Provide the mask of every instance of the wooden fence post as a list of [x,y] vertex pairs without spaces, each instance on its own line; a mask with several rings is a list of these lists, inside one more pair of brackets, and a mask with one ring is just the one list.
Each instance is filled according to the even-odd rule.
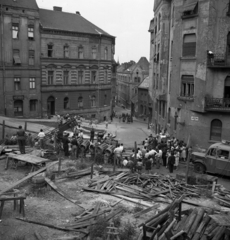
[[4,142],[5,136],[5,120],[3,120],[2,129],[2,139]]
[[27,131],[27,122],[26,120],[24,127],[24,131]]

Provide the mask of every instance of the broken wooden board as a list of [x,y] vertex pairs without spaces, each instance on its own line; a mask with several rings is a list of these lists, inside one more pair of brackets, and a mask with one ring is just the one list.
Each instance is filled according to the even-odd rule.
[[[59,194],[66,199],[71,202],[77,205],[76,203],[78,201],[73,199],[69,196],[68,195],[68,194],[64,192],[53,183],[50,179],[45,177],[45,180],[48,185]],[[78,205],[80,207],[84,209],[82,206]]]
[[9,191],[13,189],[22,183],[26,181],[40,173],[45,171],[48,168],[58,163],[58,161],[57,161],[50,163],[50,164],[43,168],[39,169],[39,170],[28,175],[22,179],[18,181],[9,187],[8,187],[0,192],[0,196]]

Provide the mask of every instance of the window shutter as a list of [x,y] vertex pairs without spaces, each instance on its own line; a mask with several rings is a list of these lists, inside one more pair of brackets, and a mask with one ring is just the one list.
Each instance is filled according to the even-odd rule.
[[196,35],[194,34],[189,34],[184,36],[183,49],[183,56],[196,56]]

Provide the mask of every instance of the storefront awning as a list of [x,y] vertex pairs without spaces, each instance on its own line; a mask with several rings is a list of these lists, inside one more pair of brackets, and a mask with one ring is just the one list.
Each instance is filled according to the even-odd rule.
[[193,11],[198,3],[198,1],[197,0],[193,1],[195,0],[190,0],[189,2],[188,0],[183,9],[183,12]]

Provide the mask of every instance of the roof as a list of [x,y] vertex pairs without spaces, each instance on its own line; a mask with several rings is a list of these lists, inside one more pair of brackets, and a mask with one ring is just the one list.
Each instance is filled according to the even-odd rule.
[[38,10],[38,6],[36,2],[36,0],[1,0],[0,3],[4,5],[15,7],[19,7],[22,8],[31,9]]
[[113,36],[109,34],[89,21],[82,17],[81,15],[77,14],[69,13],[60,11],[56,11],[44,9],[40,9],[39,11],[40,15],[40,20],[43,28],[45,29],[60,30],[72,32],[78,32],[83,33],[94,34],[99,35],[100,34],[108,36],[113,37]]
[[210,148],[214,147],[215,148],[219,148],[225,150],[230,151],[230,145],[226,144],[221,143],[223,142],[217,142],[219,143],[215,143],[210,146]]
[[137,63],[136,63],[135,67],[140,67],[143,69],[141,70],[148,71],[149,71],[149,62],[146,57],[141,57]]
[[145,78],[140,84],[138,88],[142,88],[147,89],[149,88],[150,79],[149,76]]

